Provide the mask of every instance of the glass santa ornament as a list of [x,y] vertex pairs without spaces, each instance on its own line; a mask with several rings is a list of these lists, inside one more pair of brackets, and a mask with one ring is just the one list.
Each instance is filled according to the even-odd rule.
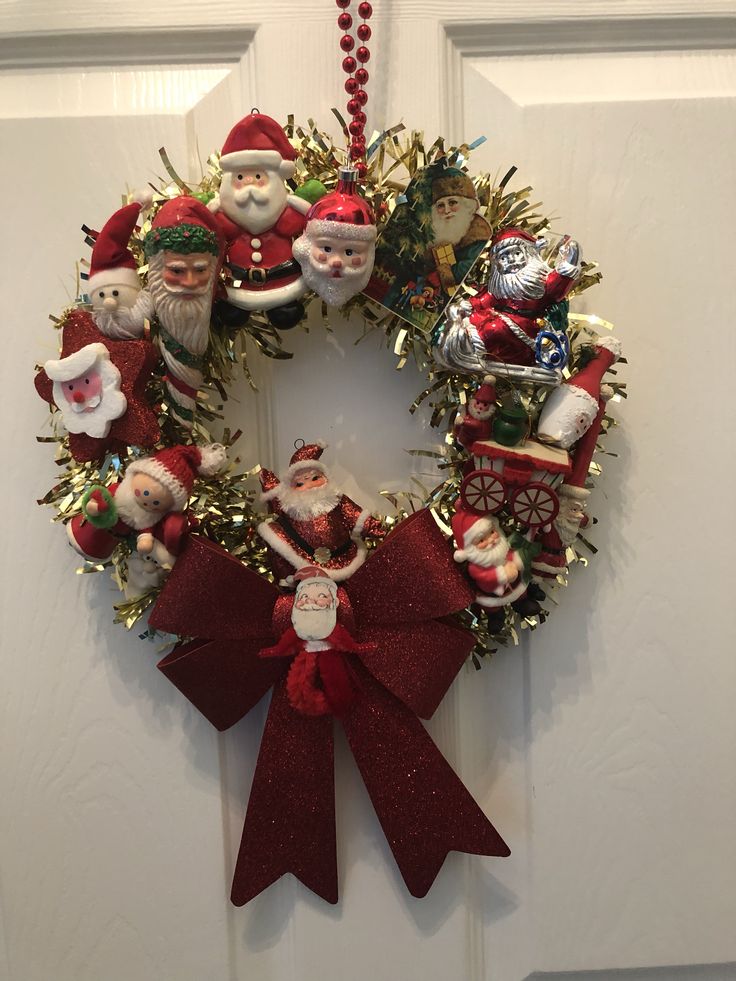
[[320,198],[307,212],[305,229],[293,245],[293,255],[301,267],[304,283],[330,306],[341,306],[364,289],[370,278],[375,258],[376,225],[371,207],[358,191],[357,184],[358,170],[350,167],[341,167],[336,189]]

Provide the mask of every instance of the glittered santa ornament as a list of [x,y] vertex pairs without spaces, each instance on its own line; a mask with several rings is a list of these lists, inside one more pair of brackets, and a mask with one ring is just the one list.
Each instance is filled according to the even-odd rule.
[[323,197],[312,206],[306,216],[307,223],[303,233],[293,244],[293,255],[301,266],[304,282],[330,306],[341,306],[364,289],[371,276],[375,254],[376,229],[372,209],[357,190],[357,169],[340,168],[337,188]]
[[561,386],[551,391],[545,401],[538,423],[537,438],[545,443],[568,449],[587,432],[598,415],[603,374],[622,356],[621,343],[614,337],[597,338],[594,347],[594,356],[588,363]]
[[92,252],[87,290],[91,301],[93,318],[98,328],[105,336],[118,340],[138,338],[144,333],[145,321],[152,316],[152,307],[149,295],[142,291],[135,259],[128,246],[142,211],[142,202],[134,202],[121,208],[110,217],[98,235]]

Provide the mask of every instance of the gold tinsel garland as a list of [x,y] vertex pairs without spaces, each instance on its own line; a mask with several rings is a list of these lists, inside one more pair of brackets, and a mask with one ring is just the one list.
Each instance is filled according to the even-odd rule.
[[[405,321],[361,294],[345,305],[345,315],[358,310],[366,324],[363,336],[379,330],[394,353],[398,371],[412,358],[428,382],[409,407],[411,414],[426,401],[431,409],[431,426],[448,428],[443,451],[413,450],[414,455],[431,459],[443,478],[429,489],[414,479],[415,489],[382,494],[396,512],[384,520],[389,527],[414,510],[428,505],[447,534],[467,458],[450,436],[455,415],[463,408],[478,381],[440,369],[431,358],[431,333]],[[253,351],[275,360],[293,358],[264,314],[254,313],[244,327],[233,331],[213,319],[205,367],[205,387],[192,434],[181,427],[169,410],[168,396],[160,373],[153,376],[148,393],[152,404],[160,406],[161,441],[152,451],[191,439],[204,444],[213,440],[212,425],[222,422],[228,387],[236,371],[242,371],[253,390],[256,386],[249,366]],[[271,577],[265,562],[265,547],[254,530],[262,517],[256,507],[258,466],[249,472],[238,469],[237,434],[224,429],[219,439],[229,448],[230,463],[227,472],[209,480],[198,480],[188,507],[199,532],[214,540],[259,573]],[[368,149],[368,171],[362,188],[377,217],[379,231],[402,200],[408,183],[424,168],[439,161],[466,171],[470,151],[482,141],[446,148],[441,137],[426,148],[422,132],[406,133],[402,124],[372,137]],[[66,522],[79,512],[81,497],[91,484],[109,482],[141,453],[132,447],[126,455],[109,455],[100,465],[77,463],[69,453],[67,435],[57,430],[58,411],[51,407],[52,436],[38,437],[39,441],[56,443],[57,484],[37,503],[55,507],[54,521]],[[510,168],[497,182],[486,172],[473,178],[483,215],[494,230],[513,224],[537,235],[549,230],[548,219],[529,198],[531,186],[512,191],[509,186],[517,168]],[[347,154],[310,120],[303,128],[290,116],[284,130],[299,154],[293,185],[297,188],[310,180],[320,181],[329,190],[336,186],[338,166],[347,163]],[[151,185],[155,199],[147,220],[130,244],[144,282],[147,272],[142,243],[158,208],[168,199],[190,193],[207,202],[218,190],[221,178],[218,153],[210,155],[202,179],[195,185],[180,178],[163,148],[159,152],[168,176]],[[509,616],[501,632],[490,634],[484,619],[467,610],[459,618],[477,636],[474,663],[503,644],[518,642],[517,629]],[[574,353],[611,325],[597,317],[571,313],[567,331]],[[132,628],[156,600],[158,589],[116,606],[115,621]],[[122,585],[129,550],[121,542],[108,563],[85,563],[77,572],[88,573],[112,568],[117,585]],[[595,263],[586,263],[570,298],[581,294],[601,279]],[[514,396],[533,412],[539,396],[538,386],[514,386]],[[490,249],[486,248],[474,270],[476,282],[486,281]],[[307,304],[320,304],[324,326],[330,330],[326,305],[312,294]],[[569,563],[587,561],[577,548],[568,549]],[[536,618],[522,619],[521,628],[533,629],[539,624]],[[615,397],[625,397],[625,384],[613,383]],[[333,111],[347,138],[347,126],[338,111]],[[458,299],[476,292],[468,285],[459,292]],[[616,422],[605,416],[602,435]],[[596,549],[580,535],[579,541],[593,553]],[[63,317],[50,317],[57,327],[63,326]],[[591,474],[600,473],[600,465],[591,464]],[[556,246],[548,244],[546,258],[553,254]],[[500,384],[501,396],[513,386]],[[77,306],[84,306],[80,288]],[[566,585],[563,576],[556,585]]]

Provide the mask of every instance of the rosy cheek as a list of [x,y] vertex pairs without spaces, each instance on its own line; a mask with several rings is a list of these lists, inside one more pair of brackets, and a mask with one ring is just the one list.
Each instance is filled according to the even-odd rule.
[[134,493],[136,497],[139,497],[141,493],[139,489],[135,489]]
[[319,251],[317,255],[317,261],[323,263],[327,262],[327,253]]
[[163,276],[164,283],[168,285],[175,286],[179,285],[179,278],[177,274],[170,273],[165,270]]
[[363,260],[361,256],[356,256],[351,259],[351,267],[358,268],[363,265]]

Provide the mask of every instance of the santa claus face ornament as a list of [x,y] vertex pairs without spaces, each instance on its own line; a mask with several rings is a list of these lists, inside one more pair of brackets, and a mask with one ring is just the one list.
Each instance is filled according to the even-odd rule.
[[70,433],[85,434],[94,438],[103,438],[108,435],[113,421],[123,416],[127,408],[127,400],[121,389],[121,373],[111,361],[109,352],[103,343],[87,345],[64,359],[47,361],[44,368],[53,385],[53,400],[60,410],[65,427]]

